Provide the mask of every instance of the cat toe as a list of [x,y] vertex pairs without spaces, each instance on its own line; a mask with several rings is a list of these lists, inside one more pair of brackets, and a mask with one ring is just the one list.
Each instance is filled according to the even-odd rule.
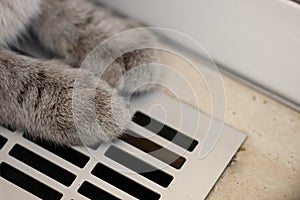
[[133,68],[129,71],[121,78],[120,83],[117,87],[118,90],[120,95],[125,96],[133,94],[142,94],[150,91],[154,89],[160,81],[161,76],[161,72],[158,67],[152,66],[154,65],[150,65],[148,66],[147,64],[142,66]]
[[74,112],[73,114],[76,128],[81,140],[83,144],[88,146],[103,142],[108,142],[120,136],[126,130],[130,120],[130,116],[127,108],[126,103],[123,98],[118,95],[108,84],[101,80],[100,86],[96,90],[94,94],[90,93],[94,96],[95,102],[89,102],[89,98],[87,95],[86,91],[79,92],[73,96],[75,100],[73,108]]

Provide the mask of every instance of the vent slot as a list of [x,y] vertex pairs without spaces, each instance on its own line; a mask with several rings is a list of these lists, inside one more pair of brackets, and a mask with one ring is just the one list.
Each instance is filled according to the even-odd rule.
[[136,182],[113,170],[110,168],[100,163],[98,163],[92,171],[91,173],[97,177],[114,186],[135,197],[139,199],[150,200],[155,200],[160,198],[160,195],[147,188]]
[[87,156],[77,151],[76,150],[66,146],[61,146],[49,143],[50,142],[41,141],[40,139],[36,139],[36,140],[25,134],[23,136],[29,140],[58,156],[78,167],[81,168],[82,168],[86,165],[90,158]]
[[85,180],[78,190],[78,194],[79,193],[86,197],[90,199],[97,199],[114,200],[118,200],[120,199],[116,197],[101,189],[90,183],[86,181]]
[[134,171],[144,177],[164,187],[166,187],[170,184],[173,179],[174,178],[170,175],[145,162],[122,150],[114,146],[110,146],[108,150],[105,152],[105,156]]
[[2,148],[5,144],[7,142],[7,138],[6,138],[1,135],[0,136],[0,149],[2,149]]
[[138,111],[134,115],[132,119],[132,121],[141,126],[153,132],[167,140],[191,152],[192,151],[194,150],[198,143],[199,142],[195,140],[176,130],[144,114]]
[[13,167],[6,163],[1,163],[0,166],[0,173],[1,177],[25,190],[38,197],[42,199],[48,200],[52,200],[61,199],[63,195],[55,190],[22,172]]
[[186,159],[171,151],[155,143],[150,140],[146,139],[130,130],[127,130],[128,134],[123,135],[120,139],[150,155],[177,169],[180,169],[183,165],[185,163]]
[[21,146],[17,144],[16,144],[9,153],[11,156],[26,164],[50,177],[66,186],[70,186],[74,180],[75,180],[76,176],[46,159],[40,156]]

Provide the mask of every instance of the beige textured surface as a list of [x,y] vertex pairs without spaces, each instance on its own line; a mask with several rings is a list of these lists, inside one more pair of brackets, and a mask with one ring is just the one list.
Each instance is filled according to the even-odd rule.
[[[224,85],[226,97],[226,112],[225,123],[245,133],[248,137],[246,141],[236,156],[235,160],[230,167],[228,167],[208,197],[209,200],[230,199],[270,199],[275,200],[283,199],[300,200],[300,114],[253,90],[227,77],[223,76]],[[163,62],[174,69],[178,70],[179,74],[184,75],[189,81],[198,97],[198,107],[206,113],[210,113],[211,105],[210,97],[206,86],[201,78],[192,68],[188,63],[173,55],[165,54]],[[173,75],[167,74],[164,79],[165,84],[175,92],[180,95],[183,100],[195,106],[197,105],[195,100],[192,96],[190,88],[181,88],[175,87],[177,80]],[[205,68],[200,69],[211,73],[216,73]],[[209,75],[204,78],[211,78]]]

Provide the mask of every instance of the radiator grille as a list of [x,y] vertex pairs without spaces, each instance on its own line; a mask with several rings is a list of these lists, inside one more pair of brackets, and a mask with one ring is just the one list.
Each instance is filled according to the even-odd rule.
[[[110,144],[102,144],[97,146],[84,148],[59,146],[39,140],[34,140],[25,134],[10,131],[4,128],[0,128],[0,195],[1,199],[16,199],[21,196],[27,199],[109,199],[201,199],[205,198],[245,138],[243,134],[226,126],[218,144],[207,158],[203,159],[198,158],[200,146],[203,137],[201,132],[195,135],[188,130],[196,124],[185,124],[191,120],[184,121],[181,128],[173,117],[164,121],[159,114],[148,113],[150,106],[153,102],[168,105],[165,109],[174,116],[178,114],[172,109],[177,101],[160,92],[155,92],[143,97],[139,97],[132,103],[131,110],[133,118],[129,131],[118,140]],[[200,113],[203,124],[208,117],[187,105],[183,104],[183,111],[188,115],[194,116]]]

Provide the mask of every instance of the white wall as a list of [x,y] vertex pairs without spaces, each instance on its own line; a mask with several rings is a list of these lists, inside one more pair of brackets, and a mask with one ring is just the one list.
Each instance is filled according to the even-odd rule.
[[300,5],[287,0],[191,0],[187,1],[181,0],[153,0],[149,1],[135,0],[126,1],[124,0],[98,0],[125,14],[138,19],[152,26],[156,26],[170,28],[180,31],[190,36],[196,40],[206,48],[216,61],[252,80],[300,104]]

